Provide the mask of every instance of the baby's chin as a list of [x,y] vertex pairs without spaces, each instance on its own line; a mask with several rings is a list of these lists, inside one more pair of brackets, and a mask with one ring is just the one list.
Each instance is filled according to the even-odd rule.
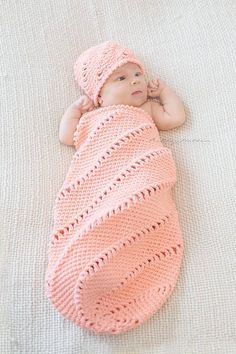
[[136,107],[140,107],[146,102],[141,103],[127,102],[118,102],[120,103],[115,103],[105,104],[98,106],[98,108],[109,107],[109,106],[122,105],[126,105]]
[[147,101],[147,97],[143,97],[137,98],[137,97],[129,100],[123,101],[116,100],[112,101],[112,100],[108,102],[104,102],[98,107],[104,107],[116,105],[127,105],[137,107],[143,106],[142,105]]
[[145,96],[141,97],[138,97],[132,98],[129,100],[124,101],[120,103],[116,103],[119,104],[124,105],[128,105],[136,107],[140,107],[141,106],[147,101],[147,97],[143,97]]

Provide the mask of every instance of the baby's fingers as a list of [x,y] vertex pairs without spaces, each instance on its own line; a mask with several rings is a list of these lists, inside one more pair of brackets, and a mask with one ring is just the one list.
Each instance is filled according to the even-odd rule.
[[155,86],[154,80],[153,80],[151,81],[150,81],[148,86],[152,88],[156,87]]
[[86,102],[86,98],[83,96],[81,97],[74,102],[75,105],[79,107],[83,106]]
[[155,87],[157,87],[158,88],[160,84],[160,82],[158,78],[154,80]]
[[158,88],[159,86],[159,80],[157,79],[155,80],[151,80],[149,84],[150,87],[153,88]]

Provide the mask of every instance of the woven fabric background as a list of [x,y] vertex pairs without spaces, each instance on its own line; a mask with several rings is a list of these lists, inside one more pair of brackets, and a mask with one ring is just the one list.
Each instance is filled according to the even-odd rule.
[[[34,354],[155,354],[232,354],[236,352],[236,296],[235,277],[236,259],[235,254],[236,244],[235,169],[236,95],[235,91],[236,7],[234,0],[119,0],[86,0],[54,0],[44,1],[2,0],[0,14],[1,36],[0,58],[1,180],[1,205],[0,268],[1,280],[0,303],[0,342],[1,354],[27,353]],[[182,99],[186,107],[187,121],[182,127],[160,133],[163,144],[171,149],[177,166],[177,182],[173,193],[182,227],[185,245],[185,252],[179,281],[172,295],[159,312],[137,329],[117,336],[99,336],[81,329],[62,317],[49,303],[44,291],[44,279],[47,262],[47,248],[53,221],[53,206],[56,195],[64,179],[74,153],[74,148],[59,144],[58,129],[62,113],[81,93],[73,79],[73,65],[79,53],[91,46],[108,39],[115,40],[133,49],[146,66],[149,80],[158,75],[170,85]]]

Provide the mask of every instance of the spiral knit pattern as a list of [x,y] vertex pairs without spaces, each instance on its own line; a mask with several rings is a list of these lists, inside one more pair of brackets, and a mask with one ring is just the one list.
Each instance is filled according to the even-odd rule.
[[104,84],[111,74],[119,67],[129,62],[137,64],[140,68],[142,73],[145,74],[145,69],[143,65],[130,49],[120,45],[120,44],[111,41],[107,41],[92,47],[83,52],[78,58],[74,66],[74,75],[75,79],[79,85],[85,92],[93,101],[95,106],[99,106],[98,99],[98,95]]
[[64,182],[57,196],[54,209],[54,226],[49,245],[48,258],[48,266],[45,282],[46,291],[51,303],[63,316],[81,327],[89,329],[97,333],[116,334],[127,331],[139,325],[157,311],[165,302],[174,289],[179,274],[183,252],[183,241],[176,208],[171,195],[171,189],[176,181],[176,169],[170,149],[164,147],[160,141],[159,133],[151,116],[141,108],[124,105],[115,105],[98,109],[82,115],[74,136],[76,151]]

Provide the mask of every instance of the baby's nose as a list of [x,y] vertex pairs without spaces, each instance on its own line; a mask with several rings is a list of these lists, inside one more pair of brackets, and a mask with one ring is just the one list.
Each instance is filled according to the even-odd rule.
[[134,84],[139,80],[136,78],[130,81],[132,82],[130,83]]

